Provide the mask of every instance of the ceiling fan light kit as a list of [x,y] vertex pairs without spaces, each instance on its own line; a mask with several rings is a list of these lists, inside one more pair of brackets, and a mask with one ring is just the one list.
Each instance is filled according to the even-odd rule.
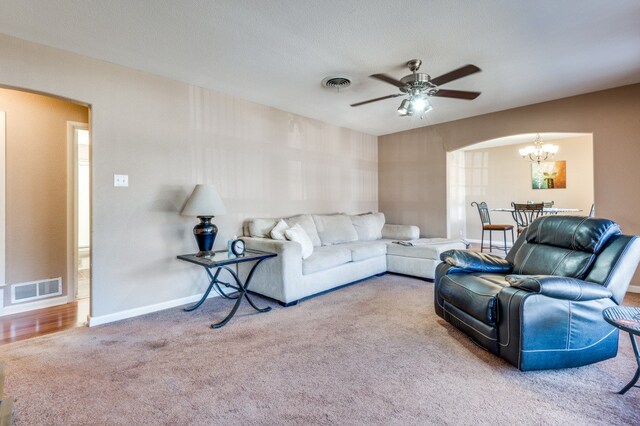
[[416,114],[422,116],[426,113],[432,110],[433,108],[428,101],[425,96],[419,96],[403,100],[400,105],[398,109],[398,114],[401,116],[411,116]]
[[481,71],[477,66],[470,64],[440,76],[433,79],[426,73],[417,73],[423,61],[418,59],[414,59],[407,62],[407,66],[412,73],[398,80],[385,74],[373,74],[370,77],[395,86],[402,92],[353,104],[350,106],[355,107],[381,100],[388,99],[400,96],[407,96],[402,101],[397,111],[400,116],[423,115],[433,109],[428,100],[428,97],[444,97],[468,100],[473,100],[479,96],[480,92],[461,91],[455,90],[440,89],[439,86],[474,73]]

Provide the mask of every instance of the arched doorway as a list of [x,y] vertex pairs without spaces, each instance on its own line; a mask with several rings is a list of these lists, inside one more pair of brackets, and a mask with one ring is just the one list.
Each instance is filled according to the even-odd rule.
[[[594,200],[593,139],[591,133],[555,133],[540,133],[542,140],[559,146],[559,153],[545,162],[563,162],[566,174],[566,184],[561,188],[539,188],[532,180],[538,167],[528,159],[523,159],[519,153],[519,148],[532,144],[536,134],[519,134],[485,141],[447,153],[447,226],[449,238],[464,238],[472,242],[480,240],[481,226],[477,211],[470,203],[484,201],[492,208],[509,207],[512,202],[542,201],[547,202],[553,201],[555,206],[562,208],[576,208],[582,211],[573,214],[587,215]],[[492,212],[493,223],[513,223],[511,214],[504,212]]]

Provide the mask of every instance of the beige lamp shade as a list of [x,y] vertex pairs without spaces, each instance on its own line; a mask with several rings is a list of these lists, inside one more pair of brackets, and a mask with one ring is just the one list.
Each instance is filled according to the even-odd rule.
[[217,191],[213,185],[198,184],[194,189],[186,204],[182,210],[180,215],[189,216],[216,216],[226,214],[226,209],[222,200]]

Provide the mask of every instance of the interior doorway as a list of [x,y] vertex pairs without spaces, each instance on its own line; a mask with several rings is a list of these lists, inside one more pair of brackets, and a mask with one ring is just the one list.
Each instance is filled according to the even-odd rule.
[[4,140],[5,148],[0,147],[0,251],[0,306],[0,343],[15,341],[85,324],[88,316],[91,284],[90,203],[91,138],[89,125],[91,117],[89,105],[46,94],[0,86],[0,145]]
[[73,251],[69,257],[71,266],[69,273],[72,288],[69,289],[69,301],[78,300],[88,303],[90,297],[91,279],[91,272],[90,201],[91,197],[90,190],[91,186],[90,177],[90,160],[91,156],[90,133],[87,124],[70,122],[68,125],[70,145],[70,165],[72,169],[69,174],[70,187],[69,194],[72,199],[72,205],[69,210],[70,214],[69,222],[70,226],[72,243],[68,247]]

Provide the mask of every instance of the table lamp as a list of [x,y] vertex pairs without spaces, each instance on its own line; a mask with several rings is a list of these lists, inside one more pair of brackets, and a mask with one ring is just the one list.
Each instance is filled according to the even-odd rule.
[[199,250],[196,256],[201,257],[211,256],[213,254],[212,250],[218,230],[217,226],[210,221],[216,215],[226,214],[226,210],[223,202],[214,186],[210,185],[197,184],[181,212],[181,215],[188,216],[197,216],[201,221],[194,227],[193,231]]

